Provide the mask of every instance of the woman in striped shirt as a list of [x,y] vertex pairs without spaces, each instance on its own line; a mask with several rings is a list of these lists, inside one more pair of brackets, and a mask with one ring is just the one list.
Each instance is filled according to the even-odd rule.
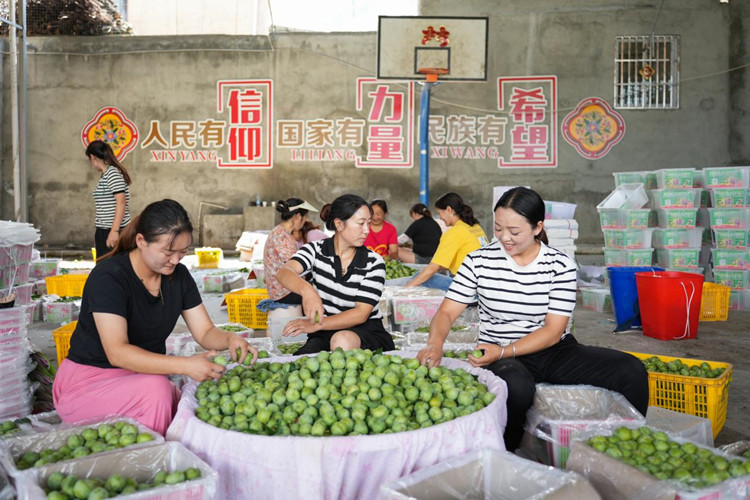
[[100,173],[101,177],[93,193],[95,205],[95,245],[97,258],[101,258],[115,247],[120,237],[120,233],[130,221],[130,196],[128,187],[131,183],[130,177],[124,166],[119,162],[109,144],[100,140],[95,140],[88,145],[85,153],[89,160],[92,168]]
[[307,317],[289,322],[284,328],[283,336],[308,335],[307,343],[295,353],[305,354],[340,348],[347,350],[358,348],[393,350],[394,345],[389,333],[384,328],[379,303],[385,281],[385,264],[383,258],[364,246],[371,220],[370,208],[363,198],[348,193],[339,197],[321,209],[320,216],[326,224],[326,228],[336,232],[332,238],[312,242],[300,248],[290,261],[279,270],[277,278],[281,285],[302,297],[302,304]]
[[648,404],[648,375],[642,363],[635,357],[619,351],[579,344],[570,332],[570,323],[576,300],[576,269],[571,259],[561,252],[548,246],[543,227],[545,208],[542,198],[529,188],[517,187],[506,192],[495,206],[494,230],[497,241],[469,254],[463,262],[430,326],[428,346],[417,354],[420,361],[431,367],[439,364],[443,353],[442,349],[450,327],[466,306],[478,300],[480,323],[479,348],[485,352],[480,358],[468,357],[473,366],[485,367],[506,381],[508,388],[507,412],[508,418],[504,437],[506,448],[511,451],[517,448],[522,438],[526,412],[533,403],[536,383],[545,382],[555,384],[586,384],[621,392],[637,410],[645,415]]

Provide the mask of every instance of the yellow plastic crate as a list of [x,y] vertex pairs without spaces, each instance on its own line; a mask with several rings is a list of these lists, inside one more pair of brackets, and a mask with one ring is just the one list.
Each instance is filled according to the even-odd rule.
[[257,305],[261,300],[269,298],[267,290],[263,288],[256,288],[254,289],[242,289],[231,292],[225,295],[228,311],[228,318],[229,322],[240,323],[250,328],[257,329],[267,329],[267,320],[268,316],[266,312],[262,312],[257,309]]
[[[649,392],[649,406],[656,406],[691,415],[711,419],[714,439],[724,426],[727,415],[729,383],[732,379],[733,365],[728,363],[705,361],[712,368],[726,368],[720,377],[712,379],[655,372],[648,372]],[[629,353],[642,360],[655,356],[664,362],[680,359],[686,366],[700,365],[704,360],[631,352]]]
[[59,296],[78,297],[82,296],[85,283],[88,277],[88,273],[86,274],[70,274],[51,276],[45,278],[48,294],[54,294]]
[[704,282],[703,287],[701,306],[700,321],[726,321],[728,317],[730,293],[731,290],[729,286],[708,282]]
[[198,259],[198,268],[218,268],[223,252],[220,248],[205,247],[203,248],[196,248],[195,253]]
[[70,348],[70,340],[77,324],[77,321],[73,321],[53,331],[53,338],[55,342],[57,355],[58,367],[67,356]]

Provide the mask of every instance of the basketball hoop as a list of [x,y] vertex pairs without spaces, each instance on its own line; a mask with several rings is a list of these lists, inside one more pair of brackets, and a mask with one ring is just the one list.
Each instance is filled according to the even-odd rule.
[[428,68],[418,68],[417,72],[426,76],[426,81],[432,83],[437,82],[440,75],[445,75],[450,73],[449,68],[431,67]]

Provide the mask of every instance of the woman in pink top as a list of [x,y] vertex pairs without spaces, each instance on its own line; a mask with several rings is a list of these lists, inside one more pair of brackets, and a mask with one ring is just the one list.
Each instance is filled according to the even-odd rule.
[[281,213],[281,223],[274,227],[265,243],[264,252],[264,273],[266,286],[271,300],[287,304],[301,304],[301,297],[289,291],[280,284],[276,277],[279,270],[298,250],[298,245],[293,235],[294,230],[299,231],[307,220],[308,211],[319,211],[303,200],[298,198],[290,198],[286,200],[279,200],[276,205],[276,210]]
[[379,199],[375,199],[370,204],[372,215],[370,230],[365,241],[364,246],[372,250],[385,258],[398,259],[398,237],[396,227],[385,220],[388,211],[386,201]]

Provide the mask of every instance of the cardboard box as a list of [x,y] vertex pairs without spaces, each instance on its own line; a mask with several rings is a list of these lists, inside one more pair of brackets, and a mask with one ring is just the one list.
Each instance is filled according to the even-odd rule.
[[16,480],[19,499],[38,500],[47,499],[43,487],[48,477],[55,472],[87,478],[106,478],[115,474],[133,478],[139,482],[150,482],[158,470],[174,471],[194,467],[200,470],[201,478],[172,485],[166,485],[151,489],[117,497],[131,500],[204,499],[208,500],[214,497],[218,476],[216,471],[178,442],[168,442],[140,449],[115,451],[106,455],[85,457],[72,462],[52,464],[42,467],[35,471],[24,471]]
[[481,449],[440,463],[381,486],[381,499],[391,499],[395,500],[412,499],[428,500],[439,499],[474,499],[501,498],[507,500],[542,500],[560,500],[564,499],[589,500],[601,498],[591,485],[580,475],[528,461],[507,452],[485,449]]

